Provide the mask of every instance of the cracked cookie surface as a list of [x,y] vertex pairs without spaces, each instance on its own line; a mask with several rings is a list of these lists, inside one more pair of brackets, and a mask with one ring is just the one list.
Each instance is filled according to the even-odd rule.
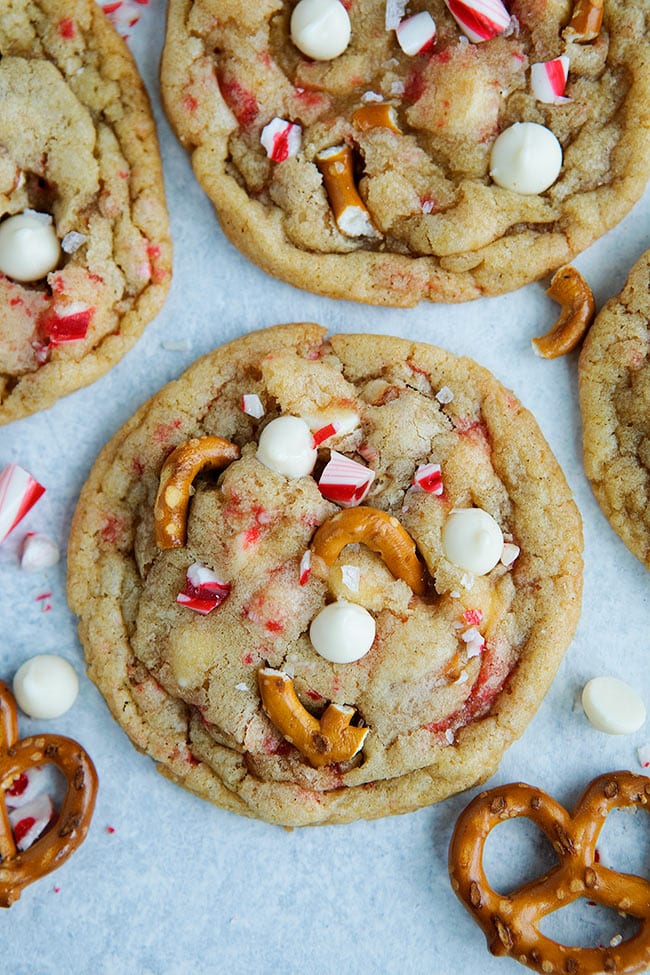
[[[307,61],[288,38],[293,2],[264,1],[253,5],[233,0],[170,0],[161,78],[166,111],[183,145],[190,151],[196,175],[213,202],[224,231],[241,251],[270,273],[306,290],[376,304],[413,305],[422,299],[450,302],[510,291],[563,265],[616,223],[642,194],[650,171],[650,1],[605,1],[603,27],[595,40],[580,44],[564,33],[573,11],[571,2],[516,0],[506,5],[512,18],[509,30],[479,45],[467,40],[442,0],[409,3],[407,14],[430,11],[438,30],[434,47],[411,58],[402,52],[393,30],[385,30],[385,3],[380,0],[347,2],[353,35],[346,52],[329,62]],[[562,145],[564,157],[559,179],[545,192],[525,195],[498,186],[489,178],[491,148],[499,132],[518,122],[536,122],[550,129]],[[338,229],[317,162],[319,152],[338,145],[351,147],[356,184],[376,231],[375,236],[351,236]],[[536,98],[531,87],[531,66],[566,56],[570,60],[565,102],[551,105]],[[264,126],[278,118],[301,128],[298,153],[278,162],[268,157],[260,139]],[[357,122],[359,108],[391,105],[398,128]]]
[[25,212],[50,223],[61,248],[55,267],[35,280],[21,280],[0,272],[0,422],[6,422],[50,406],[62,396],[97,379],[126,353],[163,304],[171,276],[171,247],[157,139],[148,99],[129,50],[92,0],[38,0],[8,0],[0,13],[0,225]]
[[[504,750],[521,734],[547,690],[578,621],[582,588],[581,521],[562,474],[532,415],[482,367],[433,347],[396,338],[326,334],[319,326],[295,324],[249,334],[200,359],[178,381],[160,391],[122,428],[99,456],[78,503],[70,535],[68,590],[91,676],[134,743],[154,758],[165,776],[227,809],[287,826],[339,822],[409,811],[482,781],[494,771]],[[315,545],[308,574],[302,562],[317,529],[341,509],[326,494],[324,469],[334,454],[372,470],[375,476],[363,504],[391,514],[414,540],[428,582],[420,595],[391,573],[379,552],[362,543],[346,544],[328,568]],[[367,731],[362,751],[347,761],[314,768],[263,709],[257,679],[265,667],[289,677],[303,709],[318,719],[329,704],[351,709]],[[241,455],[219,471],[202,471],[194,479],[184,544],[162,549],[156,543],[154,508],[162,466],[174,448],[194,438],[218,436],[235,444]],[[481,576],[461,569],[445,556],[444,529],[452,511],[480,507],[499,523],[511,554]],[[317,653],[309,637],[310,623],[325,605],[342,599],[360,606],[375,619],[376,637],[368,653],[351,663],[334,663]],[[256,454],[260,433],[282,414],[303,417],[323,435],[313,473],[290,477],[266,466]],[[204,616],[179,599],[196,564],[219,576],[221,589],[215,607]],[[434,492],[413,485],[419,468],[439,464],[442,483]],[[243,396],[258,396],[264,412],[258,419],[242,410]]]
[[588,332],[579,360],[579,387],[583,426],[583,441],[585,469],[597,499],[610,524],[631,551],[650,570],[650,364],[647,358],[650,335],[650,250],[640,258],[631,271],[623,291],[605,304]]

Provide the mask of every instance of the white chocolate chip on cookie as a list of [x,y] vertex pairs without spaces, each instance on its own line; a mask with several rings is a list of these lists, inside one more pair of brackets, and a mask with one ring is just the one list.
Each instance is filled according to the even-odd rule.
[[497,137],[492,148],[490,170],[490,176],[500,187],[526,195],[541,194],[557,180],[562,166],[562,147],[554,134],[546,127],[537,123],[524,122],[515,124],[506,129]]
[[307,423],[302,418],[291,416],[282,416],[273,420],[265,427],[260,436],[257,451],[257,459],[270,469],[290,477],[298,477],[310,474],[313,469],[317,456],[312,434]]
[[334,663],[350,663],[363,657],[370,649],[375,638],[375,621],[371,614],[362,606],[342,600],[326,605],[312,621],[309,632],[310,639],[314,648],[319,655]]
[[349,15],[340,0],[300,0],[292,13],[290,25],[291,39],[295,45],[304,55],[315,60],[330,60],[339,56],[345,51],[350,41],[351,29]]
[[52,222],[48,215],[27,211],[8,218],[0,224],[0,271],[13,280],[21,282],[31,282],[40,280],[57,266],[60,256],[60,245]]
[[490,572],[500,560],[503,550],[504,541],[501,529],[493,517],[481,508],[473,508],[452,511],[444,526],[442,540],[445,557],[456,566],[475,575],[484,575]]

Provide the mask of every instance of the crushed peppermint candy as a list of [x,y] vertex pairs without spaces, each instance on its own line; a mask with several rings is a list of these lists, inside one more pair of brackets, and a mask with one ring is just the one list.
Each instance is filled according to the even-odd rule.
[[612,947],[616,947],[621,944],[623,940],[623,936],[620,934],[615,934],[610,940],[609,945]]
[[61,239],[61,247],[64,252],[68,254],[73,254],[88,240],[87,236],[76,231],[70,231]]
[[19,808],[9,811],[8,817],[16,846],[21,852],[27,850],[41,835],[55,816],[55,812],[50,796],[42,792],[29,802]]
[[466,624],[470,626],[479,626],[483,620],[483,611],[479,608],[476,609],[466,609],[463,614],[463,619]]
[[73,302],[68,305],[53,309],[40,320],[41,333],[49,340],[50,345],[55,346],[63,343],[81,340],[86,337],[89,325],[94,313],[95,309],[82,302]]
[[351,592],[359,592],[360,574],[360,570],[358,566],[346,564],[341,566],[342,582]]
[[474,585],[474,574],[466,572],[462,576],[460,582],[462,587],[468,590],[472,589]]
[[455,739],[454,733],[451,728],[445,729],[445,738],[448,744],[451,745],[454,743]]
[[564,96],[569,70],[569,58],[565,54],[550,61],[532,64],[531,69],[531,87],[534,95],[538,101],[551,104],[564,104],[572,100]]
[[259,419],[265,414],[265,410],[260,398],[257,394],[242,394],[242,411],[248,415],[253,417]]
[[44,534],[29,532],[24,537],[20,553],[20,565],[23,570],[29,572],[37,572],[49,568],[58,563],[60,556],[59,546],[55,540]]
[[454,395],[451,389],[447,386],[443,386],[435,395],[435,398],[441,405],[445,405],[453,401]]
[[326,424],[313,433],[314,446],[318,446],[326,440],[335,435],[339,429],[339,424],[335,421]]
[[466,670],[462,670],[459,676],[453,684],[461,685],[467,682],[469,678],[469,676]]
[[47,778],[44,768],[37,765],[24,770],[18,775],[4,791],[5,801],[8,808],[13,809],[20,808],[33,800],[42,789],[44,782]]
[[198,562],[192,564],[187,571],[185,587],[177,597],[176,602],[202,615],[206,615],[221,604],[227,597],[232,589],[230,583],[221,581],[217,575],[207,567]]
[[45,488],[34,479],[26,470],[15,464],[9,464],[0,474],[0,543],[4,540],[45,492]]
[[637,751],[637,755],[639,763],[643,768],[650,768],[650,742],[648,742],[638,747]]
[[311,571],[311,550],[307,549],[303,554],[300,561],[299,570],[299,583],[302,587],[307,584]]
[[260,136],[260,142],[266,151],[268,158],[277,163],[283,162],[292,157],[296,156],[301,147],[302,129],[300,125],[275,116],[263,129]]
[[400,47],[406,55],[413,56],[424,53],[432,47],[436,39],[436,25],[430,14],[425,10],[401,21],[396,29],[396,37]]
[[511,23],[511,17],[508,11],[500,0],[445,0],[445,4],[463,32],[473,43],[481,43],[504,33]]
[[335,451],[331,451],[331,459],[325,467],[318,482],[319,490],[324,497],[344,507],[351,507],[359,504],[365,499],[375,477],[375,471]]
[[516,545],[507,541],[504,545],[500,560],[504,566],[508,567],[514,563],[520,553],[520,548]]
[[396,30],[403,18],[407,4],[407,0],[386,0],[385,13],[385,28],[387,31]]
[[382,94],[371,91],[367,91],[362,95],[360,100],[364,103],[381,103],[384,99]]
[[428,493],[440,496],[444,493],[444,489],[442,480],[441,469],[439,464],[428,463],[419,465],[415,472],[412,485],[417,488]]
[[475,627],[471,627],[461,635],[461,639],[467,646],[467,656],[470,658],[477,656],[485,649],[486,643],[484,638],[479,631]]
[[104,8],[104,12],[115,28],[127,41],[132,31],[140,19],[140,10],[148,4],[149,0],[99,0],[100,5]]

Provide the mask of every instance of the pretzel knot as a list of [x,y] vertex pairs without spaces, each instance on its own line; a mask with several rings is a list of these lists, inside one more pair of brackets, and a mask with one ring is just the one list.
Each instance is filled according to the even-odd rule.
[[[543,974],[590,975],[597,972],[632,974],[643,971],[650,965],[650,882],[638,876],[620,873],[597,862],[596,843],[607,816],[615,808],[641,807],[650,813],[650,778],[623,771],[602,775],[590,783],[571,816],[565,809],[543,791],[524,784],[511,784],[479,794],[462,813],[456,825],[449,849],[449,869],[453,889],[484,931],[490,951],[496,955],[508,955]],[[522,816],[536,823],[549,839],[558,857],[558,865],[540,878],[524,885],[507,895],[498,894],[489,886],[482,863],[484,845],[490,831],[500,822]],[[560,944],[543,935],[539,929],[540,919],[586,895],[590,899],[616,911],[637,918],[640,923],[636,934],[615,947],[573,947]]]
[[[40,734],[18,741],[18,718],[16,704],[8,687],[0,680],[0,907],[9,907],[19,898],[23,888],[60,866],[82,843],[87,833],[94,806],[97,787],[97,775],[91,759],[77,742],[69,738],[50,734]],[[24,852],[16,851],[3,793],[26,770],[44,764],[55,765],[66,779],[67,790],[61,809],[49,829]]]

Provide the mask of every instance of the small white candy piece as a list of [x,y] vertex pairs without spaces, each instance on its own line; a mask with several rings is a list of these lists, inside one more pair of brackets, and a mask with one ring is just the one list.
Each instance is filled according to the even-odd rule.
[[426,10],[405,19],[398,26],[396,30],[396,38],[403,52],[409,56],[414,56],[425,51],[436,41],[436,26],[434,20]]
[[64,659],[56,655],[44,654],[35,656],[23,663],[14,676],[13,690],[18,706],[30,717],[43,719],[56,718],[67,712],[77,698],[79,686],[76,670]]
[[17,849],[22,852],[28,849],[44,831],[56,813],[49,795],[44,793],[37,796],[23,807],[10,811],[8,815],[10,825],[14,835]]
[[494,142],[491,155],[490,175],[494,182],[503,188],[525,195],[532,195],[544,192],[557,180],[562,166],[562,147],[554,134],[545,126],[532,122],[514,123],[501,133]]
[[39,533],[29,533],[25,537],[22,547],[20,562],[22,570],[30,572],[38,572],[57,564],[60,558],[59,544],[47,535]]
[[480,576],[489,573],[499,562],[503,549],[503,535],[498,523],[485,510],[478,508],[452,510],[443,528],[442,541],[445,557],[453,564],[469,573]]
[[300,150],[302,138],[302,130],[301,126],[279,117],[275,117],[262,129],[260,140],[262,145],[266,151],[268,158],[276,162],[282,162],[297,155]]
[[330,60],[339,56],[345,51],[350,41],[351,29],[349,15],[340,0],[300,0],[293,10],[290,23],[291,40],[298,49],[309,58],[316,60]]
[[373,616],[362,606],[342,600],[327,605],[312,621],[309,632],[310,639],[316,652],[324,658],[334,663],[351,663],[363,657],[370,649],[375,638],[376,625]]
[[0,224],[0,272],[13,280],[21,282],[33,282],[42,278],[56,267],[60,258],[60,245],[51,219],[43,220],[44,214],[25,212],[8,218]]
[[271,421],[263,430],[258,443],[257,454],[258,460],[270,469],[290,477],[298,477],[311,474],[317,458],[317,451],[314,446],[312,434],[307,423],[301,418],[293,416],[281,416]]
[[608,734],[631,734],[640,729],[646,720],[646,708],[639,694],[628,683],[609,675],[590,679],[583,689],[581,701],[586,715],[593,727]]

